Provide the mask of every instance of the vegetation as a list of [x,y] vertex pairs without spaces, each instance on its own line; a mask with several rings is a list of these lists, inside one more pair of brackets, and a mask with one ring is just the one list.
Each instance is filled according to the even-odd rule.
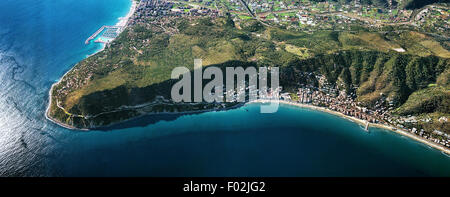
[[[424,6],[435,3],[441,3],[439,2],[445,3],[448,1],[444,0],[392,0],[392,5],[397,6],[404,7],[408,9],[416,9],[421,8]],[[360,2],[363,4],[378,6],[386,6],[386,8],[389,4],[388,5],[389,0],[361,0]],[[354,0],[331,0],[333,1],[342,3],[344,5],[352,2]],[[311,1],[321,2],[328,1],[326,0],[313,0]]]
[[[361,103],[371,107],[384,96],[390,99],[397,110],[395,112],[402,115],[412,114],[437,113],[449,114],[449,52],[432,37],[415,32],[405,32],[400,34],[368,32],[364,30],[348,32],[322,31],[311,33],[304,33],[263,26],[253,20],[240,24],[241,28],[236,28],[234,23],[227,17],[213,19],[207,18],[169,20],[162,29],[159,24],[149,22],[147,26],[139,25],[130,27],[101,52],[84,60],[75,66],[52,90],[52,104],[50,110],[50,116],[69,125],[82,128],[101,126],[151,112],[173,112],[203,110],[214,106],[206,104],[186,106],[169,102],[171,86],[177,81],[169,80],[173,67],[184,66],[192,70],[194,59],[201,58],[204,66],[281,66],[280,83],[286,91],[307,84],[318,86],[316,75],[324,75],[330,83],[338,83],[349,92],[354,92]],[[57,103],[69,113],[81,115],[79,117],[71,116],[58,107]],[[148,107],[134,108],[134,106],[144,106],[149,103],[157,103]],[[396,52],[400,47],[405,52]],[[176,29],[168,33],[167,28]]]

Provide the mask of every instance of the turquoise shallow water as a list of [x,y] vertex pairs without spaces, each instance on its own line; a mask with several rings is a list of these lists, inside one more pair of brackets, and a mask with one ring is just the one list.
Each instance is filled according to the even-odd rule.
[[330,114],[283,105],[276,114],[260,114],[258,104],[252,104],[235,110],[171,117],[145,117],[105,131],[80,132],[64,129],[46,120],[44,114],[48,100],[47,96],[50,86],[77,62],[98,50],[101,46],[96,44],[84,45],[84,40],[103,25],[111,25],[117,22],[118,17],[125,15],[130,4],[129,0],[67,0],[63,1],[43,0],[1,0],[0,8],[0,96],[0,175],[5,176],[450,176],[450,158],[440,152],[388,131],[372,128],[370,133],[365,133],[359,125]]

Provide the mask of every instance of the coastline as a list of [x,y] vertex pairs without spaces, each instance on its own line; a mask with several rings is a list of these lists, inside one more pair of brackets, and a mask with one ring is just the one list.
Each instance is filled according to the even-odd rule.
[[[50,117],[49,115],[52,99],[52,95],[53,89],[56,85],[60,83],[63,78],[75,68],[78,63],[71,68],[62,76],[59,78],[57,82],[52,84],[51,88],[50,88],[48,97],[49,99],[45,113],[45,118],[50,121],[64,128],[74,130],[78,130],[87,131],[90,129],[82,129],[73,127],[60,122]],[[131,5],[127,14],[123,17],[119,17],[119,21],[114,25],[117,26],[122,26],[124,27],[120,30],[120,34],[124,29],[126,29],[128,22],[129,18],[133,15],[138,5],[134,0],[129,0],[131,1]],[[86,56],[88,57],[96,54],[104,50],[107,44],[103,44],[103,47],[99,50],[92,54]],[[112,38],[111,42],[115,40],[113,39]]]
[[[258,99],[260,100],[251,101],[246,103],[242,103],[237,105],[222,109],[209,109],[193,111],[175,112],[159,112],[149,113],[138,116],[122,121],[113,123],[99,127],[89,128],[77,128],[63,123],[48,116],[49,108],[51,100],[50,101],[45,114],[46,118],[52,122],[60,126],[71,130],[90,131],[98,129],[112,127],[124,123],[148,116],[157,115],[187,115],[194,114],[217,111],[225,111],[233,109],[239,108],[248,104],[257,103],[268,103],[273,101],[271,100],[266,100]],[[450,155],[450,149],[447,148],[439,144],[435,143],[414,135],[405,130],[398,128],[393,127],[378,123],[369,123],[369,127],[374,127],[379,128],[390,131],[418,142],[440,151],[446,154]],[[350,116],[322,107],[299,103],[296,103],[282,100],[278,100],[278,102],[283,104],[297,107],[301,108],[305,108],[323,112],[343,118],[353,122],[360,125],[365,126],[366,121]],[[49,94],[49,98],[51,98],[51,91]]]
[[[90,129],[84,129],[87,131],[91,131],[99,129],[109,128],[125,123],[132,121],[138,120],[145,117],[159,115],[163,116],[166,115],[177,115],[181,116],[186,115],[190,115],[203,113],[210,112],[217,112],[226,111],[239,108],[245,106],[246,103],[240,103],[226,108],[218,109],[207,109],[190,111],[174,112],[153,112],[144,114],[125,120],[109,124],[104,126],[92,128]],[[75,128],[73,129],[77,130],[81,129]]]
[[[118,18],[119,21],[113,26],[118,26],[123,27],[119,30],[119,34],[123,32],[123,30],[125,30],[128,24],[130,17],[132,17],[135,12],[138,5],[135,0],[129,0],[131,1],[131,5],[128,12],[125,16],[121,17]],[[105,43],[102,43],[102,48],[92,54],[87,55],[87,57],[93,56],[94,55],[102,51],[106,48],[106,44],[114,41],[116,39],[114,38]]]
[[[450,149],[439,144],[435,143],[414,135],[405,130],[377,123],[369,123],[369,127],[375,127],[391,131],[398,134],[409,138],[421,143],[428,145],[428,146],[441,151],[446,154],[450,154]],[[296,106],[302,108],[307,108],[339,116],[340,117],[354,122],[365,126],[366,122],[360,119],[354,117],[348,116],[338,112],[330,110],[326,108],[310,105],[279,100],[279,102],[287,105]],[[47,107],[45,114],[46,119],[64,128],[73,130],[77,130],[86,131],[93,130],[96,128],[89,129],[85,129],[73,127],[56,120],[49,116],[50,111],[50,107],[52,104],[52,92],[54,87],[59,84],[62,79],[75,68],[76,64],[68,71],[55,83],[51,86],[48,97],[49,99]],[[192,111],[180,112],[170,112],[150,113],[139,116],[133,118],[108,125],[106,127],[128,121],[140,118],[144,116],[151,115],[164,115],[162,114],[178,115],[193,114],[198,113],[215,111],[215,109],[211,109],[207,110]],[[137,4],[134,0],[130,0],[131,4],[129,11],[126,16],[120,17],[118,23],[117,21],[116,26],[124,26],[120,31],[121,33],[127,26],[128,21],[135,11],[137,6]],[[266,103],[271,101],[269,100],[257,100],[235,106],[229,108],[221,109],[221,111],[240,107],[246,104],[255,103]],[[102,51],[105,49],[106,44],[103,44],[103,48],[93,54],[89,55],[90,56]],[[110,40],[113,41],[114,39]]]
[[[414,135],[403,129],[399,128],[391,127],[383,124],[375,123],[369,123],[369,127],[374,127],[384,129],[409,138],[416,141],[438,150],[446,154],[450,154],[450,149],[439,144],[435,143]],[[306,104],[290,102],[288,101],[278,100],[280,104],[281,103],[284,104],[298,107],[302,108],[306,108],[327,113],[341,117],[356,123],[364,126],[366,123],[365,121],[351,116],[348,116],[339,112],[333,111],[329,109],[322,107],[315,106]],[[248,103],[267,103],[272,101],[270,100],[256,100]]]
[[135,0],[129,0],[131,1],[131,5],[129,10],[127,14],[127,15],[123,16],[125,17],[120,17],[118,22],[114,25],[117,26],[121,26],[124,28],[121,30],[125,29],[128,23],[129,18],[133,15],[136,9],[138,4],[137,4]]

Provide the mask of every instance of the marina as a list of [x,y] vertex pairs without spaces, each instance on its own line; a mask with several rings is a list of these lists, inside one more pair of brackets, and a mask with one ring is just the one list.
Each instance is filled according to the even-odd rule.
[[[91,40],[95,40],[96,43],[105,43],[105,44],[110,42],[114,39],[124,30],[128,23],[129,18],[133,15],[135,11],[137,6],[136,2],[132,1],[130,9],[126,16],[122,17],[119,18],[119,22],[118,22],[113,26],[104,25],[101,27],[93,34],[88,38],[86,39],[85,44],[87,45],[89,44]],[[100,39],[96,40],[95,39],[100,35],[102,35]]]
[[[85,41],[85,43],[86,45],[90,43],[91,40],[93,40],[103,32],[104,32],[102,35],[103,36],[107,38],[114,38],[118,36],[123,28],[124,27],[116,26],[105,26],[105,25],[100,28]],[[105,28],[106,30],[104,33]]]

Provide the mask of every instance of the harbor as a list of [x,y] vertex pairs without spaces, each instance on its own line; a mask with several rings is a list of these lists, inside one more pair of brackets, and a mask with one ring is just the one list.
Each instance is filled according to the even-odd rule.
[[[90,43],[90,41],[95,39],[96,38],[103,32],[102,37],[110,38],[113,39],[118,36],[123,28],[124,27],[116,26],[106,26],[104,25],[88,38],[85,42],[86,45]],[[98,41],[101,42],[103,41]]]
[[[97,30],[96,32],[86,39],[85,44],[87,45],[93,40],[98,43],[108,43],[115,39],[125,28],[127,26],[129,18],[133,15],[136,9],[137,5],[136,1],[132,1],[132,4],[130,10],[126,16],[122,17],[119,18],[119,22],[113,26],[104,25]],[[101,38],[95,41],[95,39],[99,36],[101,36]],[[100,39],[104,38],[106,39]]]

